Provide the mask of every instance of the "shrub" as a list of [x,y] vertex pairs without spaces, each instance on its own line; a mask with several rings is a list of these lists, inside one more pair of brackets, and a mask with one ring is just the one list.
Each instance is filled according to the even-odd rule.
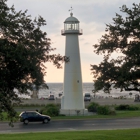
[[51,116],[59,116],[59,111],[57,107],[49,107],[47,110],[47,114]]
[[87,108],[89,112],[97,112],[97,110],[99,106],[99,104],[94,102],[93,102],[89,104]]
[[59,107],[57,105],[53,104],[47,104],[45,107],[40,110],[40,113],[46,115],[52,116],[52,117],[60,115],[59,114]]
[[119,105],[114,108],[117,110],[131,110],[131,111],[135,110],[139,110],[140,108],[137,106],[131,105],[133,106],[127,105]]
[[133,111],[138,110],[140,109],[138,106],[129,106],[129,110]]
[[115,110],[110,110],[109,116],[110,115],[116,115],[116,114]]
[[128,110],[129,106],[130,105],[119,105],[114,108],[117,110]]
[[109,115],[111,112],[110,108],[108,107],[110,106],[105,105],[103,106],[99,106],[97,112],[97,114],[102,115]]

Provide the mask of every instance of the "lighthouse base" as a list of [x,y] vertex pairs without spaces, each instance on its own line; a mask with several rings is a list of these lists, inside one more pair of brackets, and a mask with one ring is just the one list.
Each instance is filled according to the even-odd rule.
[[88,110],[86,109],[77,110],[67,109],[60,109],[60,114],[62,114],[68,116],[85,116],[89,115]]

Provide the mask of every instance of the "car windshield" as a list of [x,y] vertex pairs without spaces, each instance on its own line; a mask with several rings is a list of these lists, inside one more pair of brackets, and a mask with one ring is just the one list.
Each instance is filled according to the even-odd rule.
[[90,95],[85,95],[85,97],[90,97]]

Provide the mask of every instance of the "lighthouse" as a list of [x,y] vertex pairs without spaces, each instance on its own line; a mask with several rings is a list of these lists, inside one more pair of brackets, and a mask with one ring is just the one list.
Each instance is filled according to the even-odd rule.
[[80,29],[79,20],[73,16],[72,9],[71,10],[70,17],[67,18],[64,22],[64,28],[61,32],[62,35],[65,36],[65,56],[69,58],[69,61],[64,63],[64,76],[63,89],[63,93],[64,93],[61,99],[61,107],[60,112],[61,114],[70,115],[84,115],[88,112],[87,111],[85,108],[85,106],[83,96],[83,90],[81,66],[80,55],[79,44],[79,40],[78,36],[81,35],[82,35],[82,30]]

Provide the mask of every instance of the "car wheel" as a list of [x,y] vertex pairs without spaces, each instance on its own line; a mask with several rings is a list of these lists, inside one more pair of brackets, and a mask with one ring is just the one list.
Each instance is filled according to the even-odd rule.
[[44,119],[43,122],[44,123],[48,123],[49,122],[48,119]]
[[26,118],[24,121],[24,124],[28,124],[29,122]]

